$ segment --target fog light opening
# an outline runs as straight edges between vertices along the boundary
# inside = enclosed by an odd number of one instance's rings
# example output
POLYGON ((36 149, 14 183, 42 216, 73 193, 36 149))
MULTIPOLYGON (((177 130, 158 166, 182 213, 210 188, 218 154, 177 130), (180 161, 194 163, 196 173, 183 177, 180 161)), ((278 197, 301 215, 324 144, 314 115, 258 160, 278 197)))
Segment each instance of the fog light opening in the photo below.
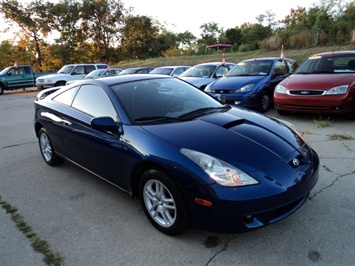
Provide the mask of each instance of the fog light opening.
POLYGON ((248 224, 249 223, 253 222, 254 218, 254 216, 252 215, 246 215, 244 218, 244 222, 248 224))

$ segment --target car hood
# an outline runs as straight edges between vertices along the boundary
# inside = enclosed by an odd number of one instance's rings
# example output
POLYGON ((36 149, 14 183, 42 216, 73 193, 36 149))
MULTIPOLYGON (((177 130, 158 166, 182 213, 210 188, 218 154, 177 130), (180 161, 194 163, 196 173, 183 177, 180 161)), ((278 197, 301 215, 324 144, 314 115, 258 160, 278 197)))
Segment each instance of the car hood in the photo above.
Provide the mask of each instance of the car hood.
POLYGON ((232 77, 224 77, 220 79, 219 79, 212 84, 211 85, 211 89, 214 90, 235 90, 249 84, 256 84, 260 82, 264 82, 268 80, 268 76, 237 76, 239 77, 234 76, 232 77))
POLYGON ((46 79, 50 79, 56 77, 58 77, 58 75, 70 75, 68 74, 63 74, 56 73, 52 74, 44 75, 40 77, 41 79, 45 78, 46 79))
POLYGON ((327 90, 336 86, 343 85, 350 85, 354 80, 354 73, 346 73, 342 74, 294 74, 283 80, 280 84, 284 86, 289 90, 297 89, 320 90, 327 90))
POLYGON ((195 77, 179 77, 179 78, 188 82, 192 84, 197 87, 202 87, 200 86, 206 85, 210 83, 215 80, 215 78, 211 78, 195 77))
POLYGON ((302 139, 292 130, 278 120, 273 119, 269 119, 265 116, 260 116, 253 112, 245 111, 234 108, 227 112, 214 113, 188 122, 172 123, 156 125, 143 126, 143 128, 152 134, 171 143, 179 148, 186 148, 202 152, 223 160, 238 167, 244 171, 249 172, 261 169, 281 160, 288 162, 297 156, 303 145, 306 145, 302 139))

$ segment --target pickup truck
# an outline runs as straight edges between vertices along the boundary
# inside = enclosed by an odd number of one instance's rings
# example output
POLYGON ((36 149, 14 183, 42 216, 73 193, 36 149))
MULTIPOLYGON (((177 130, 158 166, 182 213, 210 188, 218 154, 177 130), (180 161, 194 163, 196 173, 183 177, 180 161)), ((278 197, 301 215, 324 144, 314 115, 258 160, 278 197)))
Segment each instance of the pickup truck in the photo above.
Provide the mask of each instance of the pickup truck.
POLYGON ((48 75, 42 76, 36 79, 36 85, 39 90, 52 87, 64 86, 67 82, 72 81, 83 79, 85 75, 86 75, 92 71, 98 69, 107 69, 109 65, 101 63, 96 64, 94 63, 90 63, 88 64, 73 64, 65 65, 56 73, 48 75))
POLYGON ((0 95, 4 93, 5 90, 11 90, 31 87, 35 87, 35 79, 43 75, 46 75, 54 72, 43 72, 35 73, 30 65, 20 65, 8 67, 4 69, 0 73, 0 95))

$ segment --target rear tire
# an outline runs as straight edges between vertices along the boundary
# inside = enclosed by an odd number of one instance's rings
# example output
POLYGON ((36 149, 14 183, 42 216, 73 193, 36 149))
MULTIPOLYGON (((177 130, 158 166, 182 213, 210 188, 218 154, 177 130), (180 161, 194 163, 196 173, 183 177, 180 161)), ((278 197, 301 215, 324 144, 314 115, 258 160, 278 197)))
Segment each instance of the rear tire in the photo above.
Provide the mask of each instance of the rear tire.
POLYGON ((160 171, 155 169, 151 169, 143 173, 139 187, 139 195, 142 207, 148 219, 153 226, 160 231, 165 234, 173 236, 177 235, 188 229, 191 221, 189 211, 183 195, 175 183, 166 175, 160 171))
POLYGON ((47 164, 53 166, 60 164, 64 161, 64 159, 55 154, 54 148, 45 128, 41 128, 38 135, 40 151, 42 155, 42 156, 47 164))

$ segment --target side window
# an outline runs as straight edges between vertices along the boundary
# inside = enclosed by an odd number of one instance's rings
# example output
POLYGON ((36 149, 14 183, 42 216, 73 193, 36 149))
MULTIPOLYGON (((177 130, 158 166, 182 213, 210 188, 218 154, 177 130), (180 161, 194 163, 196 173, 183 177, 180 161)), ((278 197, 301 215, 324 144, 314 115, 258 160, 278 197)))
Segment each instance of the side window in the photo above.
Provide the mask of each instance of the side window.
POLYGON ((226 73, 228 72, 228 68, 224 66, 220 66, 220 68, 219 66, 216 72, 216 76, 222 76, 226 73))
POLYGON ((294 72, 298 65, 296 62, 294 62, 286 61, 288 67, 291 73, 294 72))
POLYGON ((274 74, 279 75, 281 75, 287 73, 287 70, 285 61, 279 62, 278 60, 275 64, 274 70, 274 74))
POLYGON ((144 74, 149 72, 145 69, 140 69, 142 70, 139 70, 135 73, 140 74, 144 74))
POLYGON ((31 74, 31 71, 29 66, 25 66, 23 67, 26 74, 31 74))
POLYGON ((80 75, 85 74, 84 70, 84 66, 76 66, 73 71, 72 74, 73 75, 80 75))
POLYGON ((87 74, 96 69, 95 66, 91 65, 86 65, 85 68, 85 73, 83 74, 87 74))
POLYGON ((116 112, 108 96, 104 90, 100 87, 93 85, 84 85, 80 87, 80 88, 73 101, 72 106, 73 107, 89 115, 94 117, 103 116, 108 116, 112 117, 116 121, 118 121, 116 112))
POLYGON ((18 67, 15 67, 13 68, 9 71, 11 74, 16 75, 22 74, 22 69, 18 67))
POLYGON ((108 66, 104 64, 101 64, 97 65, 97 68, 100 69, 107 69, 108 67, 108 66))
POLYGON ((69 89, 58 95, 54 98, 53 99, 53 100, 69 106, 70 106, 72 102, 76 92, 78 88, 79 87, 76 87, 69 89))

